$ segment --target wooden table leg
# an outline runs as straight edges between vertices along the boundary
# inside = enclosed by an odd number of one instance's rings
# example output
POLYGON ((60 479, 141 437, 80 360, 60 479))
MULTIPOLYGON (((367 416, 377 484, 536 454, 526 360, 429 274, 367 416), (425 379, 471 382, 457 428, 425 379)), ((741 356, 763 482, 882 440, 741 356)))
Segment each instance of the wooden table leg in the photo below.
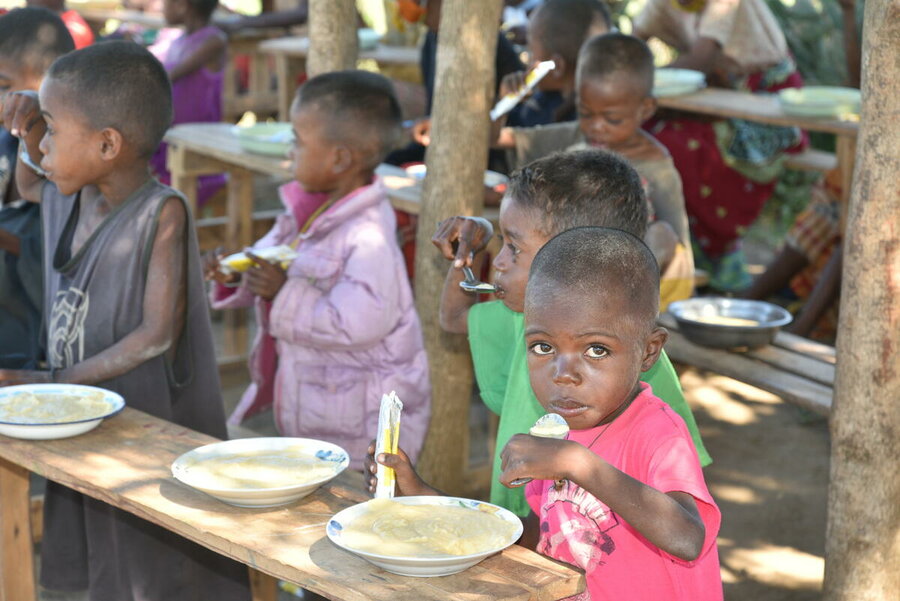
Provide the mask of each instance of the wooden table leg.
POLYGON ((285 54, 278 54, 273 57, 275 62, 276 74, 276 82, 278 97, 278 115, 279 121, 288 121, 291 101, 291 92, 292 88, 290 80, 290 60, 285 54))
POLYGON ((2 537, 2 549, 0 549, 0 601, 34 601, 36 597, 32 536, 30 520, 29 470, 0 458, 0 537, 2 537))
POLYGON ((183 148, 176 145, 169 144, 167 148, 167 167, 170 173, 171 183, 171 187, 181 192, 186 198, 192 215, 197 219, 197 174, 190 171, 188 167, 190 160, 189 152, 183 148))
POLYGON ((303 57, 291 56, 283 54, 274 55, 276 71, 278 100, 279 120, 286 122, 290 120, 290 110, 297 88, 297 78, 305 69, 305 61, 303 57))
POLYGON ((276 601, 278 594, 278 590, 277 579, 269 575, 251 568, 249 568, 252 601, 276 601))
MULTIPOLYGON (((229 173, 227 208, 226 242, 230 247, 242 249, 253 244, 253 172, 240 168, 230 168, 229 173)), ((226 312, 225 317, 226 328, 225 333, 224 356, 229 357, 243 357, 247 353, 249 341, 246 310, 234 310, 226 312)))

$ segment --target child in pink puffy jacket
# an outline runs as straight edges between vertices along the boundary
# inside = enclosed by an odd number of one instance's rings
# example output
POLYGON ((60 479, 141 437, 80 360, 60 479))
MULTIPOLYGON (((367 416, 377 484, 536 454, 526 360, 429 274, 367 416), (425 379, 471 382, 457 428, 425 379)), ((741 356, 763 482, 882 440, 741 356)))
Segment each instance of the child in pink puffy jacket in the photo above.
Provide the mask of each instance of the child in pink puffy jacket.
POLYGON ((405 449, 417 455, 425 436, 430 412, 430 383, 421 330, 401 252, 396 242, 395 217, 382 182, 373 172, 394 143, 400 130, 401 112, 388 79, 362 70, 325 73, 306 82, 299 90, 290 114, 295 139, 291 155, 295 180, 279 189, 286 209, 269 233, 247 252, 256 265, 245 273, 225 275, 219 270, 220 252, 209 253, 203 262, 207 278, 216 280, 211 296, 214 309, 255 305, 259 329, 250 359, 251 384, 230 419, 233 424, 274 403, 276 425, 283 435, 316 438, 339 444, 350 453, 352 467, 361 469, 368 442, 375 438, 381 395, 395 390, 404 404, 400 433, 405 449), (286 268, 258 257, 251 251, 279 245, 295 246, 298 255, 286 268))

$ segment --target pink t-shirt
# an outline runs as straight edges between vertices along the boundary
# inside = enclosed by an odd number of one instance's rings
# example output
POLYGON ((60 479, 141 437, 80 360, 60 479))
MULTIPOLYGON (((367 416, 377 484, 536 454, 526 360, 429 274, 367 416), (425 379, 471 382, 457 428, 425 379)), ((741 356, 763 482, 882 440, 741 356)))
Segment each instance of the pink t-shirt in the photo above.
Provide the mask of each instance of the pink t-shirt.
POLYGON ((568 481, 558 492, 552 481, 535 480, 527 485, 525 493, 530 506, 540 518, 540 538, 537 551, 552 558, 580 567, 586 572, 587 590, 573 599, 648 601, 721 601, 723 596, 716 539, 722 517, 706 486, 695 449, 682 419, 653 394, 649 386, 643 383, 643 389, 625 412, 610 424, 586 430, 571 431, 568 438, 586 446, 613 466, 647 485, 664 492, 681 491, 693 496, 706 529, 703 550, 696 561, 686 562, 661 551, 593 495, 568 481))

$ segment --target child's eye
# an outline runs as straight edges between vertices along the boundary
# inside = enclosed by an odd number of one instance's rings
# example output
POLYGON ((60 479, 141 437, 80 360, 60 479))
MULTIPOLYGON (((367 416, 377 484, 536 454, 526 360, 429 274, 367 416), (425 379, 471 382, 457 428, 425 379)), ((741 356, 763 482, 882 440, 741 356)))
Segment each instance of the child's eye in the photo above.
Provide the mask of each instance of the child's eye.
POLYGON ((623 120, 621 119, 615 119, 607 117, 606 120, 609 124, 614 125, 618 125, 622 124, 623 120))
POLYGON ((505 246, 507 246, 513 255, 514 256, 518 255, 521 251, 514 244, 510 243, 509 243, 505 246))
POLYGON ((598 359, 608 356, 609 352, 604 346, 600 345, 591 345, 585 353, 589 358, 593 358, 598 359))
POLYGON ((530 347, 531 352, 537 355, 547 355, 553 352, 552 346, 546 343, 539 342, 533 343, 530 347))

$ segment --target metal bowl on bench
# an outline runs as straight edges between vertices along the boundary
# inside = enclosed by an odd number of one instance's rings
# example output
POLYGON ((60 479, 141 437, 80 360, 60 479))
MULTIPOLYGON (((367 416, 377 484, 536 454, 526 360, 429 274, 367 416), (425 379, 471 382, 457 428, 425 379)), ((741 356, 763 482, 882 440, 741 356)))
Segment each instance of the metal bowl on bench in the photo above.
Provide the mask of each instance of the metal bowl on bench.
POLYGON ((679 330, 688 340, 702 346, 727 349, 744 347, 749 349, 761 347, 771 343, 778 330, 792 321, 792 315, 780 306, 761 301, 715 297, 699 297, 671 303, 668 308, 678 324, 679 330))

